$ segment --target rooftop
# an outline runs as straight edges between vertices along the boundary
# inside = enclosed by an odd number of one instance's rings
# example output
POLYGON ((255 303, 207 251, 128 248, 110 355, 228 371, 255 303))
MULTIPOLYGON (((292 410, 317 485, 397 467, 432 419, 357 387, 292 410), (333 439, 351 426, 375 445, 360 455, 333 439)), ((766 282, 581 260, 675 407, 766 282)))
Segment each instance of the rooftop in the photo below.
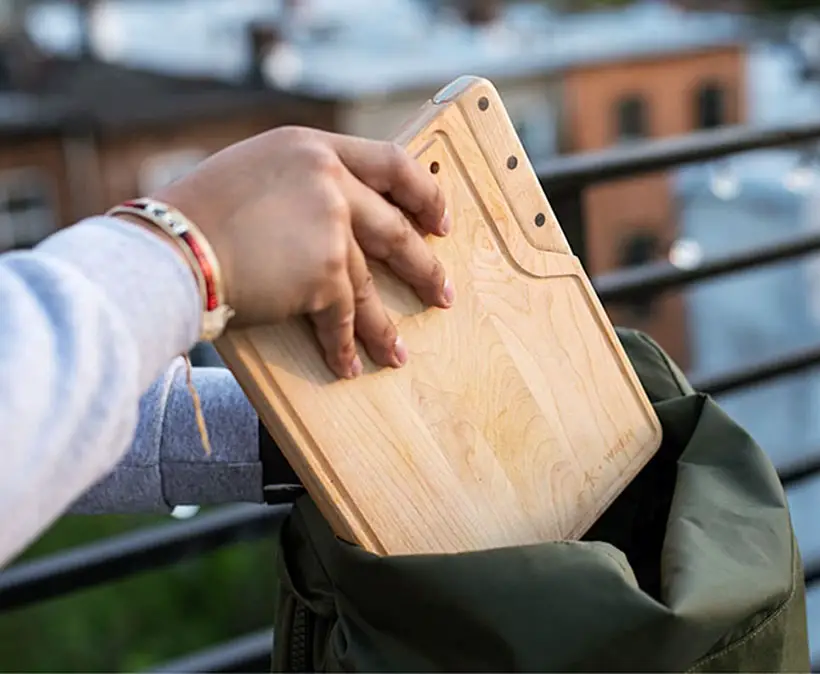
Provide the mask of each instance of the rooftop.
MULTIPOLYGON (((102 131, 128 126, 201 118, 214 118, 240 110, 255 110, 282 100, 282 93, 272 89, 254 89, 207 77, 181 76, 95 60, 52 55, 39 58, 27 68, 25 76, 14 78, 0 90, 0 134, 19 138, 25 135, 60 132, 69 128, 86 130, 90 127, 102 131)), ((13 62, 24 60, 16 50, 3 54, 13 62)))
MULTIPOLYGON (((461 74, 470 73, 492 78, 514 77, 560 70, 590 63, 642 58, 729 45, 746 39, 747 20, 738 15, 681 11, 663 2, 643 2, 625 10, 557 14, 542 3, 507 3, 498 22, 488 27, 473 28, 447 12, 431 11, 431 3, 414 0, 311 0, 287 25, 287 48, 276 51, 266 64, 272 85, 309 96, 339 99, 378 96, 405 89, 435 88, 461 74)), ((92 16, 92 39, 99 57, 106 61, 179 76, 208 76, 235 82, 243 79, 251 64, 245 28, 252 21, 280 21, 282 0, 208 0, 206 12, 202 0, 106 0, 99 5, 92 16)), ((71 4, 46 2, 33 11, 27 24, 34 40, 47 51, 68 56, 77 52, 80 32, 76 10, 71 4)))

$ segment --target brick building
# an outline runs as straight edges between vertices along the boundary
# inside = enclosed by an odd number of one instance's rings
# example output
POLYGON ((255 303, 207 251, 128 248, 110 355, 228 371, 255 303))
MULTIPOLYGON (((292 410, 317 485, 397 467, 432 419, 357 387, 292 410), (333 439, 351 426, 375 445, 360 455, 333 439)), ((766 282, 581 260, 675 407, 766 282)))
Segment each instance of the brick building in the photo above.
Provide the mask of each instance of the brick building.
MULTIPOLYGON (((740 124, 746 121, 745 50, 742 45, 730 44, 703 48, 691 52, 572 68, 565 74, 564 89, 568 144, 576 152, 594 151, 643 140, 673 137, 725 125, 740 124)), ((584 195, 587 267, 593 275, 668 258, 671 248, 679 236, 678 210, 670 176, 666 172, 615 181, 589 188, 584 195)), ((688 365, 686 315, 683 295, 668 292, 654 301, 610 308, 610 314, 617 323, 648 330, 684 365, 688 365)))
POLYGON ((36 78, 20 83, 12 90, 0 91, 0 250, 28 246, 55 230, 131 196, 150 191, 186 171, 209 154, 239 140, 280 124, 299 123, 320 126, 331 124, 324 115, 327 107, 312 100, 307 106, 294 97, 283 97, 271 89, 256 90, 135 70, 98 61, 50 59, 40 67, 36 78))

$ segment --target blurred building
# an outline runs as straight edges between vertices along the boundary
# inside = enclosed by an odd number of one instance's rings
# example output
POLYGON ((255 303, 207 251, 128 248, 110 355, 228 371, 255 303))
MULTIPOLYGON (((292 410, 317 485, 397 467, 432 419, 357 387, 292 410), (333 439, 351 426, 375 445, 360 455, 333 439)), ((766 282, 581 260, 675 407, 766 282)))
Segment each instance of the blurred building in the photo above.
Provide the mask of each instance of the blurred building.
MULTIPOLYGON (((85 0, 80 3, 40 2, 8 31, 16 45, 5 64, 34 64, 5 79, 9 130, 0 159, 0 215, 4 191, 25 196, 6 199, 41 215, 16 215, 0 228, 0 246, 28 245, 53 228, 135 194, 145 192, 191 168, 200 158, 238 139, 279 124, 296 123, 386 139, 441 85, 464 73, 483 75, 496 82, 531 158, 538 164, 562 152, 587 151, 744 121, 744 26, 741 16, 685 11, 668 2, 646 2, 621 10, 560 14, 543 3, 507 3, 496 0, 455 0, 449 3, 418 0, 250 0, 209 0, 207 12, 199 0, 85 0)), ((678 235, 669 183, 663 175, 592 188, 586 198, 587 265, 592 274, 665 256, 678 235)), ((651 331, 681 362, 686 363, 684 315, 676 298, 618 310, 616 319, 651 331)))
MULTIPOLYGON (((710 164, 678 169, 672 184, 678 202, 681 236, 697 245, 699 255, 706 257, 740 253, 754 247, 772 245, 820 225, 816 214, 819 194, 817 177, 804 174, 792 150, 774 150, 748 154, 728 165, 710 164), (723 182, 716 183, 716 171, 724 171, 723 182)), ((820 320, 817 303, 818 260, 809 258, 765 267, 695 285, 687 292, 686 311, 690 322, 691 370, 696 374, 707 375, 746 365, 816 344, 820 320)), ((820 381, 815 377, 785 377, 759 387, 752 387, 721 397, 721 407, 751 433, 778 466, 788 466, 815 452, 820 440, 820 418, 816 413, 820 396, 820 381)))
MULTIPOLYGON (((632 19, 633 42, 646 40, 649 53, 624 48, 622 57, 575 65, 564 74, 563 92, 566 146, 572 151, 594 151, 654 139, 666 138, 746 122, 746 47, 740 37, 706 15, 684 16, 671 9, 649 10, 632 19), (664 49, 658 48, 658 41, 666 42, 664 49)), ((669 174, 660 173, 593 186, 585 192, 587 267, 594 274, 668 258, 679 236, 672 182, 669 174)), ((609 309, 616 323, 645 329, 655 336, 684 367, 688 367, 687 328, 682 295, 669 293, 657 299, 609 309)))
MULTIPOLYGON (((204 82, 143 71, 97 61, 47 58, 28 76, 0 89, 0 250, 31 245, 58 228, 136 194, 148 192, 184 173, 206 156, 228 144, 282 123, 311 123, 322 110, 313 103, 303 110, 297 102, 279 101, 275 91, 245 90, 217 82, 204 82)), ((14 52, 4 57, 14 59, 20 57, 14 52)))
MULTIPOLYGON (((801 233, 820 230, 820 145, 812 143, 796 146, 740 154, 724 160, 679 168, 672 172, 672 187, 679 230, 679 247, 691 261, 740 252, 763 245, 771 245, 801 233)), ((698 375, 710 375, 815 345, 820 327, 820 263, 816 255, 730 275, 694 285, 686 292, 686 312, 690 328, 691 372, 698 375)), ((802 373, 719 397, 721 406, 750 432, 780 468, 817 454, 820 443, 820 381, 812 374, 802 373)), ((804 83, 793 51, 789 46, 755 45, 748 52, 748 114, 751 125, 788 124, 816 117, 820 105, 820 88, 804 83)), ((814 550, 820 550, 820 540, 812 519, 809 528, 801 532, 801 546, 810 541, 814 550)))

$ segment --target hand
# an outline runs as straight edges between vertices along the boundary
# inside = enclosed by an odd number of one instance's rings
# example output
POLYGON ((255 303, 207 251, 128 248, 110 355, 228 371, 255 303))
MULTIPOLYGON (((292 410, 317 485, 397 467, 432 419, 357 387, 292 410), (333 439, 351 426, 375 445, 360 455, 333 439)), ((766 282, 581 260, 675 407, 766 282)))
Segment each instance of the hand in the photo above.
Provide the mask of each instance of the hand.
POLYGON ((356 377, 363 371, 353 335, 357 335, 373 360, 382 365, 402 367, 408 354, 375 289, 365 256, 383 261, 428 304, 446 308, 453 303, 453 290, 442 266, 423 239, 424 234, 446 235, 450 227, 442 194, 432 177, 400 147, 391 144, 297 127, 282 127, 232 146, 212 156, 189 175, 152 196, 173 205, 197 223, 213 247, 222 267, 229 303, 237 313, 234 321, 243 325, 270 324, 294 315, 307 314, 311 319, 328 364, 339 377, 356 377))

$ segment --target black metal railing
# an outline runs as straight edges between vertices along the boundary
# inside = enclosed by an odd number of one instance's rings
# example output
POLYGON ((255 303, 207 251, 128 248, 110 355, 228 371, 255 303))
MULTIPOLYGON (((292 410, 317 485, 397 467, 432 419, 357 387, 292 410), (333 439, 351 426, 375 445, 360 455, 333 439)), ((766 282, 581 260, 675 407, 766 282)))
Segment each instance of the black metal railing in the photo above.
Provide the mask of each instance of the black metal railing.
MULTIPOLYGON (((0 610, 9 610, 175 563, 220 547, 270 535, 288 507, 230 506, 186 521, 154 526, 16 565, 0 573, 0 610)), ((591 185, 754 150, 798 144, 820 140, 820 121, 776 128, 728 128, 627 148, 563 157, 537 167, 543 185, 575 251, 584 260, 583 192, 591 185)), ((681 288, 694 283, 820 252, 820 233, 810 233, 783 240, 777 244, 708 259, 692 269, 680 269, 669 263, 657 263, 600 276, 593 281, 603 301, 615 303, 681 288)), ((156 667, 155 672, 229 672, 266 670, 272 644, 272 630, 263 630, 156 667)), ((820 334, 817 345, 736 369, 694 379, 694 387, 715 396, 750 387, 820 365, 820 334)), ((780 470, 781 480, 787 486, 820 474, 820 454, 780 470)), ((807 584, 820 581, 820 559, 805 559, 807 584)))

